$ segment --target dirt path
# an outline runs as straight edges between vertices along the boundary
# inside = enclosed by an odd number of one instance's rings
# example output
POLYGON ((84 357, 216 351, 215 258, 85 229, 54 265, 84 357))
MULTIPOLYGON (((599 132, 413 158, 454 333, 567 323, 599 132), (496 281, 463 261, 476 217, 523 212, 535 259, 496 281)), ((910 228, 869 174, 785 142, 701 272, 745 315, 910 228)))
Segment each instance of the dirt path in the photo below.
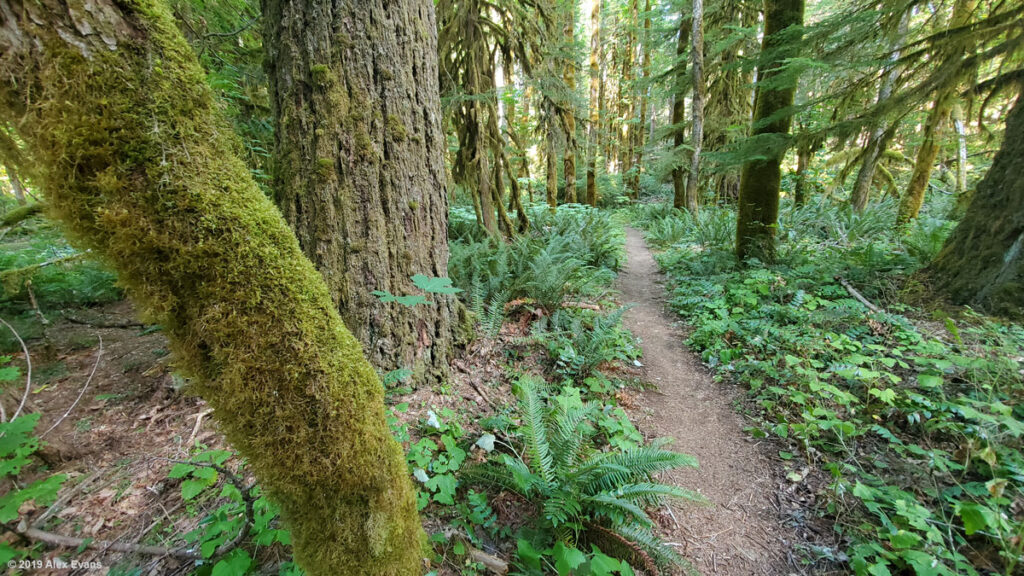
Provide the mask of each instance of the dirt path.
POLYGON ((641 342, 647 378, 656 388, 642 394, 634 411, 638 427, 649 437, 673 438, 672 449, 698 457, 700 468, 674 471, 662 480, 702 493, 713 505, 705 507, 683 503, 673 504, 674 521, 669 519, 669 537, 702 574, 731 576, 782 575, 797 571, 788 568, 789 533, 780 523, 772 495, 780 488, 776 470, 765 447, 753 443, 742 430, 744 423, 732 406, 736 391, 714 382, 696 355, 683 347, 683 336, 665 309, 665 292, 657 266, 639 231, 627 228, 627 262, 617 282, 625 303, 634 305, 625 315, 624 323, 641 342))

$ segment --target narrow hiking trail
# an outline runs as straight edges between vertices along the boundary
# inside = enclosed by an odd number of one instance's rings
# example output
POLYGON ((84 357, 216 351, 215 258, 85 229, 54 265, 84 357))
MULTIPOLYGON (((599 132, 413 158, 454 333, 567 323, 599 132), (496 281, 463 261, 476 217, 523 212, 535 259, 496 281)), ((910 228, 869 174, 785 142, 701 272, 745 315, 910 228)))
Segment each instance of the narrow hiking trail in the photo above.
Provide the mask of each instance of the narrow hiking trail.
POLYGON ((666 311, 663 278, 640 232, 627 227, 627 261, 617 283, 624 302, 632 306, 623 319, 626 327, 640 340, 647 379, 654 387, 641 395, 634 410, 635 421, 646 436, 671 438, 673 449, 697 457, 700 468, 679 470, 666 474, 661 480, 701 493, 712 503, 708 506, 673 502, 669 541, 679 543, 679 550, 702 574, 731 576, 784 575, 797 572, 786 562, 792 539, 779 518, 774 498, 781 485, 766 446, 755 444, 742 430, 744 423, 732 406, 737 393, 714 381, 696 355, 683 346, 684 337, 666 311))

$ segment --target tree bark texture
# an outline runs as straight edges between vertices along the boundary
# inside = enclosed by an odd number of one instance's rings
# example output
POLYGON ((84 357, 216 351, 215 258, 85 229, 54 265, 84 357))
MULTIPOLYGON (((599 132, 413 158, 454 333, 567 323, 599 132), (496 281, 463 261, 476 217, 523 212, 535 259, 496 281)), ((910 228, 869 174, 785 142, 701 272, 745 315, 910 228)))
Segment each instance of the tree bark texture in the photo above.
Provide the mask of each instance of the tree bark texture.
POLYGON ((703 140, 705 89, 704 85, 703 62, 704 39, 703 34, 703 0, 693 0, 692 17, 692 32, 691 49, 693 94, 692 103, 691 163, 686 182, 686 208, 692 215, 696 215, 699 207, 699 180, 702 146, 703 140))
POLYGON ((401 295, 416 292, 409 278, 417 273, 432 277, 447 277, 447 201, 443 154, 445 145, 440 122, 436 25, 431 0, 399 0, 383 4, 355 0, 294 2, 263 0, 267 73, 276 123, 274 187, 280 208, 297 235, 301 247, 322 274, 347 326, 363 343, 370 361, 383 371, 412 368, 418 383, 437 383, 447 378, 452 346, 453 298, 431 294, 431 303, 414 307, 382 302, 371 293, 376 289, 401 295))
POLYGON ((592 29, 589 60, 589 119, 587 137, 587 158, 585 202, 591 206, 597 206, 596 161, 598 155, 600 126, 602 108, 600 63, 603 59, 602 42, 602 0, 594 0, 591 15, 591 25, 592 29))
POLYGON ((303 254, 294 235, 271 201, 264 196, 238 154, 241 147, 208 87, 205 76, 167 9, 153 0, 0 0, 0 124, 16 134, 50 210, 78 246, 91 249, 113 267, 148 323, 160 324, 171 343, 177 369, 191 378, 190 388, 210 403, 220 427, 282 512, 282 518, 292 532, 296 562, 311 576, 337 575, 416 576, 422 573, 421 530, 404 457, 386 425, 382 387, 358 342, 343 324, 321 276, 303 254))
POLYGON ((931 283, 957 303, 971 305, 987 312, 1017 317, 1024 316, 1024 95, 1019 95, 1008 117, 1004 139, 989 171, 979 183, 963 218, 948 239, 935 261, 926 271, 931 283))
POLYGON ((683 58, 689 46, 689 38, 692 28, 691 21, 687 18, 680 18, 680 24, 677 39, 675 81, 671 122, 673 126, 674 164, 672 175, 674 193, 673 198, 673 206, 678 209, 686 209, 686 177, 687 171, 684 165, 684 160, 689 157, 683 148, 686 144, 685 115, 685 102, 686 86, 685 82, 687 63, 683 58))

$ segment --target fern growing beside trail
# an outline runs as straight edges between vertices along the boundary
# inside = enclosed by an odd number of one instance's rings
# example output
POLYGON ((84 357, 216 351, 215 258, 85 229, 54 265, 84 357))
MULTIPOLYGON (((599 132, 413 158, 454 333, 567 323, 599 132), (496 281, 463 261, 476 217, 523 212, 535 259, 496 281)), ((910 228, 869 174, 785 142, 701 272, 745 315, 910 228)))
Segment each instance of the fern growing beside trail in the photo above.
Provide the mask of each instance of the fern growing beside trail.
POLYGON ((704 502, 700 495, 682 488, 657 482, 654 478, 657 473, 681 467, 697 467, 696 458, 668 450, 660 442, 627 450, 598 450, 593 442, 600 431, 595 424, 600 408, 595 404, 581 401, 578 395, 565 394, 546 399, 543 392, 544 381, 526 375, 516 382, 522 423, 518 430, 523 446, 523 455, 502 454, 491 461, 468 469, 464 475, 468 480, 491 485, 517 494, 540 505, 536 526, 544 547, 559 543, 569 546, 607 541, 609 533, 627 546, 617 552, 636 565, 665 567, 686 565, 680 556, 656 536, 647 509, 661 506, 668 498, 704 502))

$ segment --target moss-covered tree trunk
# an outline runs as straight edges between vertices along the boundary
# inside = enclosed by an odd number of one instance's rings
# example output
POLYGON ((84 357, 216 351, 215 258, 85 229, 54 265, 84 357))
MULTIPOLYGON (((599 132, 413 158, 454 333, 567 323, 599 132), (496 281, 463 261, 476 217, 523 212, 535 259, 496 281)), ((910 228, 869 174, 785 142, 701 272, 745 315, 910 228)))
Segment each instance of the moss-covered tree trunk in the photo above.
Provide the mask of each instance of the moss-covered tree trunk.
POLYGON ((673 206, 678 209, 687 208, 686 187, 686 177, 687 171, 683 163, 689 154, 683 148, 686 142, 685 129, 685 96, 687 89, 685 80, 686 76, 687 62, 684 58, 689 46, 689 37, 692 26, 688 17, 681 17, 677 37, 676 56, 677 60, 674 75, 674 89, 671 122, 673 126, 673 141, 675 157, 673 161, 672 177, 673 183, 673 206))
POLYGON ((631 193, 630 181, 632 174, 634 154, 633 147, 634 138, 633 134, 636 129, 636 87, 634 81, 634 70, 636 59, 636 36, 635 32, 638 20, 638 0, 630 0, 628 11, 628 17, 625 21, 624 25, 627 30, 621 56, 621 63, 619 101, 620 119, 621 126, 618 155, 620 171, 623 175, 623 185, 627 194, 631 193))
MULTIPOLYGON (((734 33, 737 27, 757 29, 760 15, 759 3, 743 3, 730 0, 708 0, 705 12, 705 23, 708 37, 725 38, 728 42, 719 40, 715 50, 708 50, 706 56, 706 84, 705 120, 703 148, 706 157, 726 150, 737 140, 746 137, 752 108, 753 82, 752 72, 742 64, 745 54, 756 54, 758 41, 750 35, 734 33)), ((740 169, 710 161, 702 171, 703 187, 714 191, 719 202, 734 203, 738 197, 740 169)))
POLYGON ((686 207, 692 215, 696 215, 699 204, 699 180, 703 139, 705 90, 704 81, 704 42, 703 25, 704 17, 702 0, 692 0, 692 30, 691 49, 693 97, 692 102, 691 145, 692 149, 690 169, 686 181, 686 207))
POLYGON ((293 535, 296 561, 312 576, 362 575, 415 576, 422 574, 419 521, 404 458, 386 425, 381 385, 359 344, 343 324, 321 276, 304 255, 282 216, 256 185, 238 154, 240 148, 193 55, 166 8, 152 0, 0 0, 0 122, 19 139, 51 211, 78 246, 90 248, 112 266, 148 321, 161 325, 169 338, 178 369, 193 379, 190 388, 209 402, 222 431, 245 458, 259 481, 278 504, 293 535))
MULTIPOLYGON (((871 187, 878 163, 884 153, 885 133, 885 126, 880 122, 875 120, 870 127, 868 139, 863 155, 863 160, 860 166, 849 200, 853 209, 858 212, 862 212, 867 206, 869 200, 871 187)), ((881 104, 890 98, 900 71, 897 65, 901 55, 900 47, 905 38, 909 21, 910 11, 906 10, 900 20, 895 38, 893 40, 893 51, 890 56, 888 68, 880 82, 878 95, 876 100, 877 104, 881 104)))
POLYGON ((798 45, 791 34, 784 33, 789 27, 803 25, 804 0, 765 0, 764 36, 761 53, 769 55, 771 61, 761 61, 759 68, 751 135, 762 136, 764 157, 744 163, 742 170, 738 201, 736 251, 741 260, 752 256, 768 262, 774 260, 781 177, 781 162, 786 150, 787 136, 793 114, 782 112, 793 104, 797 78, 792 77, 783 81, 779 78, 780 70, 788 60, 798 54, 798 45))
POLYGON ((602 115, 603 93, 600 64, 603 60, 602 33, 602 0, 594 0, 591 15, 591 37, 589 59, 589 120, 587 130, 587 155, 585 201, 588 205, 596 206, 598 197, 596 183, 596 160, 598 156, 600 125, 602 115))
POLYGON ((652 23, 651 18, 651 5, 650 0, 646 0, 644 11, 644 21, 640 43, 641 57, 641 74, 642 80, 639 97, 640 101, 638 115, 630 126, 630 147, 632 152, 630 174, 627 187, 630 195, 633 199, 638 199, 640 195, 640 175, 643 170, 643 160, 646 143, 648 110, 649 102, 649 83, 651 64, 651 52, 650 39, 652 23))
POLYGON ((27 201, 23 185, 17 171, 11 163, 4 166, 4 167, 12 189, 12 193, 19 205, 25 205, 27 201))
POLYGON ((950 236, 935 261, 925 272, 934 286, 957 303, 971 305, 991 313, 1021 317, 1024 313, 1024 93, 1017 100, 1007 118, 1005 137, 989 171, 978 184, 964 217, 950 236))
MULTIPOLYGON (((941 146, 944 130, 958 97, 957 88, 965 72, 958 74, 946 74, 945 81, 936 92, 935 98, 924 126, 922 141, 918 149, 909 183, 901 199, 897 215, 897 225, 902 226, 917 218, 924 201, 933 168, 941 146)), ((968 24, 977 5, 977 0, 956 0, 953 6, 953 10, 947 30, 957 29, 968 24)), ((939 51, 940 61, 945 60, 950 61, 964 58, 967 46, 964 40, 956 40, 945 43, 939 51)))
POLYGON ((363 343, 371 363, 384 371, 411 367, 419 382, 432 383, 446 379, 452 346, 452 297, 431 296, 433 304, 410 307, 380 302, 371 292, 379 290, 400 294, 415 292, 409 277, 418 274, 435 277, 447 276, 447 202, 438 78, 437 42, 433 3, 429 0, 401 0, 384 5, 356 0, 294 2, 263 0, 267 73, 276 123, 274 187, 281 210, 295 231, 301 247, 323 275, 346 324, 363 343))
POLYGON ((564 62, 563 79, 567 92, 565 101, 561 107, 565 132, 565 150, 563 158, 563 170, 565 181, 565 203, 577 203, 576 166, 576 154, 577 150, 575 97, 576 87, 575 29, 576 13, 576 1, 567 2, 567 12, 564 16, 565 20, 563 30, 564 40, 566 44, 565 49, 568 55, 564 62))

